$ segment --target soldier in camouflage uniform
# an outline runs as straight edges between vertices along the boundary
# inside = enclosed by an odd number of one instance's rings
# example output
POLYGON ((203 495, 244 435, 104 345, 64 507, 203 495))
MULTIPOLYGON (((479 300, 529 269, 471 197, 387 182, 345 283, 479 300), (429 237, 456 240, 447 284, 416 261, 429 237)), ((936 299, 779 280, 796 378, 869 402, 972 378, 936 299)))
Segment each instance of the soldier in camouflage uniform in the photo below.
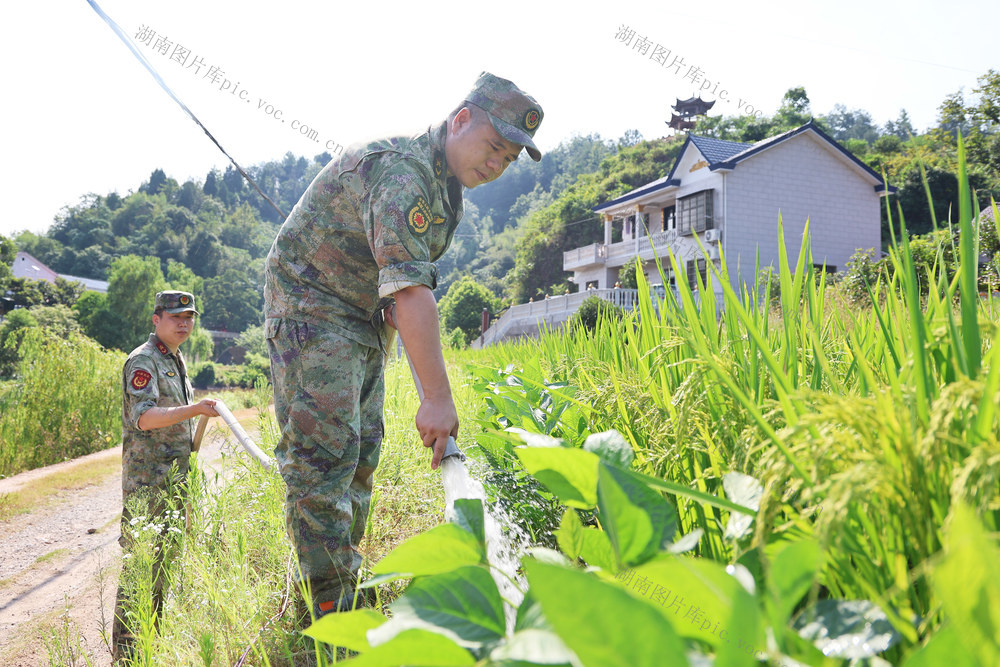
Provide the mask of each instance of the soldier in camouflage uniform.
POLYGON ((524 147, 536 162, 541 156, 532 139, 543 115, 540 106, 511 82, 484 72, 461 105, 443 122, 414 137, 395 137, 352 147, 319 172, 282 226, 266 260, 265 323, 281 437, 275 452, 287 487, 286 524, 299 558, 298 576, 311 589, 314 617, 351 606, 361 559, 357 549, 366 527, 374 471, 378 463, 383 432, 383 368, 392 328, 398 329, 426 394, 414 420, 423 445, 433 448, 432 468, 438 467, 448 436, 458 434, 458 420, 443 362, 434 294, 437 278, 435 262, 448 248, 463 212, 463 187, 471 188, 499 177, 524 147))
MULTIPOLYGON (((156 294, 152 321, 155 329, 146 342, 131 352, 123 366, 122 457, 122 479, 123 503, 121 545, 126 551, 129 546, 128 534, 131 518, 129 503, 138 497, 146 504, 148 520, 153 521, 164 514, 166 494, 180 488, 188 471, 194 433, 193 418, 201 415, 216 416, 215 401, 209 398, 192 405, 192 391, 183 357, 178 348, 191 334, 197 313, 193 296, 187 292, 165 291, 156 294)), ((128 657, 135 640, 126 624, 127 590, 119 585, 113 629, 113 644, 116 660, 128 657)), ((164 596, 163 557, 167 550, 161 547, 155 566, 154 587, 154 612, 159 615, 164 596)))

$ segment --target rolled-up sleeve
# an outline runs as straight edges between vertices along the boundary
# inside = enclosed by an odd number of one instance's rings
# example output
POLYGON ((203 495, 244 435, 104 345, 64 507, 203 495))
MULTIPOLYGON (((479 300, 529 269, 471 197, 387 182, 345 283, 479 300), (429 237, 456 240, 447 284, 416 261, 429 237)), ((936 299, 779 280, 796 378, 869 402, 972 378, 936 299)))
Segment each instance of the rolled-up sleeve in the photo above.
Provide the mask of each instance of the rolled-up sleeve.
POLYGON ((379 297, 385 297, 405 287, 416 285, 425 285, 433 290, 437 286, 438 268, 430 261, 430 252, 426 237, 431 231, 436 219, 432 211, 425 177, 417 166, 407 161, 402 161, 384 175, 371 189, 367 209, 364 213, 367 231, 379 272, 378 277, 379 297))
POLYGON ((143 413, 156 406, 159 398, 159 391, 155 365, 148 356, 138 356, 127 361, 124 371, 125 413, 134 428, 139 429, 138 422, 143 413))

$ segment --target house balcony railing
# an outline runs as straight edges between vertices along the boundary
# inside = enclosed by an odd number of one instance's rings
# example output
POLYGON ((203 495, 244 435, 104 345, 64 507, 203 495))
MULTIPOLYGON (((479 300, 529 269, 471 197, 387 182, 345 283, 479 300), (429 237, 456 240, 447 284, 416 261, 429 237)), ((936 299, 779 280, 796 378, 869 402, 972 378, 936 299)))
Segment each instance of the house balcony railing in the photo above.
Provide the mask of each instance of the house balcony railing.
POLYGON ((611 244, 596 243, 564 252, 563 270, 570 271, 588 266, 607 264, 614 266, 624 265, 631 257, 642 256, 649 260, 652 256, 651 248, 661 257, 666 256, 667 252, 677 236, 676 230, 668 230, 611 244))
POLYGON ((586 266, 603 263, 605 246, 600 243, 595 243, 589 245, 564 252, 564 270, 571 270, 586 266))

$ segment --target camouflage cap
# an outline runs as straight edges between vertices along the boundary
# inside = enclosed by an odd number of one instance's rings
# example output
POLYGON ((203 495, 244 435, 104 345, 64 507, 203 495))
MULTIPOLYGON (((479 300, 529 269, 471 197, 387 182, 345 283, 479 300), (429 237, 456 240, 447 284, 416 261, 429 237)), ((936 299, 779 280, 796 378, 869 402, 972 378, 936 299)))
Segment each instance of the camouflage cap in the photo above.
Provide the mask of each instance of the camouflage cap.
POLYGON ((483 71, 465 100, 485 110, 488 114, 493 126, 499 134, 509 141, 523 146, 534 161, 541 160, 541 154, 533 141, 533 137, 543 117, 543 113, 539 104, 510 81, 493 75, 483 71))
POLYGON ((190 311, 199 314, 195 307, 195 303, 193 295, 187 292, 179 291, 163 291, 156 294, 154 309, 162 309, 172 314, 190 311))

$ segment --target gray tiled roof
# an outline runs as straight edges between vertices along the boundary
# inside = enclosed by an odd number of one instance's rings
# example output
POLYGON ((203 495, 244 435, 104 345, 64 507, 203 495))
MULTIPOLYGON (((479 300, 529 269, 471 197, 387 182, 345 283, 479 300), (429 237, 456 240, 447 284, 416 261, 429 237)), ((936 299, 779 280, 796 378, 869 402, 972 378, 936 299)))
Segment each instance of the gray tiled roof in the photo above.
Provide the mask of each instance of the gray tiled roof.
POLYGON ((713 138, 701 136, 697 136, 692 134, 690 140, 706 158, 711 165, 725 161, 752 146, 754 144, 721 140, 713 138))

